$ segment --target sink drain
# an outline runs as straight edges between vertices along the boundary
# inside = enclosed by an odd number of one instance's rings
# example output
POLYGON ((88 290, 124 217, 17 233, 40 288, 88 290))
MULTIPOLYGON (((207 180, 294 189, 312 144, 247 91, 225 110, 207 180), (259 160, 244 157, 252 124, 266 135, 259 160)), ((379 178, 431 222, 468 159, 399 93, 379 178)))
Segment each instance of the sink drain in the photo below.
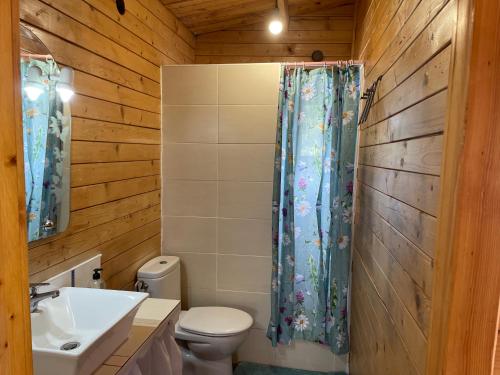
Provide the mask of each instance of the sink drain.
POLYGON ((78 342, 70 342, 63 344, 60 348, 60 350, 67 351, 73 350, 79 347, 80 345, 80 343, 78 342))

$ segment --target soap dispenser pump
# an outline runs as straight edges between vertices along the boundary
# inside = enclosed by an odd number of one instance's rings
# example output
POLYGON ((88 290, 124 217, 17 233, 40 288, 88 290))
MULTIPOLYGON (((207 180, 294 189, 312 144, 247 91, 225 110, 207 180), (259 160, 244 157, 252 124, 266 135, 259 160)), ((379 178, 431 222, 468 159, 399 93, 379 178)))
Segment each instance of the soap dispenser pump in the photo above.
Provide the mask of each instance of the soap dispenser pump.
POLYGON ((102 273, 103 269, 101 268, 94 268, 93 271, 92 279, 89 284, 89 288, 100 289, 105 289, 106 287, 104 280, 102 278, 102 273))

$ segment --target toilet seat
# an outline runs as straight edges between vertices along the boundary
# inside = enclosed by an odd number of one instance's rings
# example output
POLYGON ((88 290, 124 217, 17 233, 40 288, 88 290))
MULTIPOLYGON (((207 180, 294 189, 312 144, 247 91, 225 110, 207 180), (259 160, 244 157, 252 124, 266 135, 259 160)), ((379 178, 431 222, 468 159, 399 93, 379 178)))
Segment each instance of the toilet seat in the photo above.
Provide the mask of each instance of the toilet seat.
POLYGON ((253 325, 253 318, 247 313, 237 309, 222 307, 208 306, 210 307, 195 307, 181 313, 178 324, 183 331, 198 335, 212 337, 224 337, 237 335, 248 330, 253 325))

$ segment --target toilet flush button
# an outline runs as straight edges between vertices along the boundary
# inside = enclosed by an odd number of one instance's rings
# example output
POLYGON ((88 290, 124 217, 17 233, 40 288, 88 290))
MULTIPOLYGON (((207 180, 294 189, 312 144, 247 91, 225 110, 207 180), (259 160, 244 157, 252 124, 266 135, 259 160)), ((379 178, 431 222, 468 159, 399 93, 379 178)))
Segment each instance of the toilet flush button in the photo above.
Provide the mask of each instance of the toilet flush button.
POLYGON ((180 261, 178 257, 170 256, 160 256, 155 258, 151 259, 142 266, 140 268, 137 273, 137 277, 140 279, 155 279, 160 278, 172 272, 179 271, 180 261))

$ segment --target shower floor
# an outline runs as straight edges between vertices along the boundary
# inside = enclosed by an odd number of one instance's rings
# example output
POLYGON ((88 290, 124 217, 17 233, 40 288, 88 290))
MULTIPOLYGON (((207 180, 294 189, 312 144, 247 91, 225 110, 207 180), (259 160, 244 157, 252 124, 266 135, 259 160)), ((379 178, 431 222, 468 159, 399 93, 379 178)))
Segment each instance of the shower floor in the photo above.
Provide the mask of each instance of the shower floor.
POLYGON ((341 372, 331 373, 301 370, 286 368, 272 366, 253 363, 245 362, 239 362, 236 368, 233 375, 327 375, 347 375, 341 372))

